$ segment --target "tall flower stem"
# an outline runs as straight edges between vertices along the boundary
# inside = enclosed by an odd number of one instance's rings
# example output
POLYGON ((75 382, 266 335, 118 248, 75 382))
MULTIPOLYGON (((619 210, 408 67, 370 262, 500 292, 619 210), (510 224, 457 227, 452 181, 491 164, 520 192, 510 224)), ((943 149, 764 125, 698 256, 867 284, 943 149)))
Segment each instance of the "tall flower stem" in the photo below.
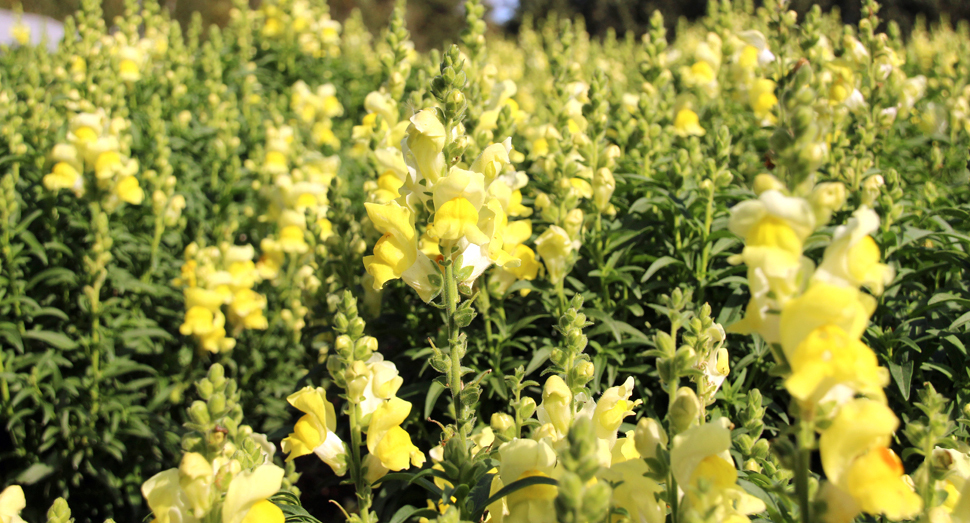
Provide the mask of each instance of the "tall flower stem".
POLYGON ((462 389, 461 374, 459 327, 456 318, 457 307, 460 299, 455 271, 455 263, 451 260, 447 260, 444 265, 443 290, 442 294, 445 305, 447 318, 449 353, 451 365, 448 378, 449 387, 451 391, 454 411, 456 433, 464 447, 466 443, 463 409, 461 402, 461 393, 462 389))
POLYGON ((811 450, 814 445, 814 428, 811 420, 801 419, 798 424, 796 438, 797 447, 795 461, 795 486, 800 515, 801 523, 809 523, 813 521, 811 515, 811 506, 809 498, 809 477, 811 450))

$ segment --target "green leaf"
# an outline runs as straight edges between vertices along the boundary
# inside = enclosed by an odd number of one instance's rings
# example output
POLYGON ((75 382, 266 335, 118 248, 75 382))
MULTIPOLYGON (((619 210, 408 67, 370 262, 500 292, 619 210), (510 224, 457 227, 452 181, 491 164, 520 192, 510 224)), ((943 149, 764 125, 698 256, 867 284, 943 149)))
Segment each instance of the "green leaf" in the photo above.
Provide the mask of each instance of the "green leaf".
POLYGON ((18 475, 15 483, 31 485, 42 480, 54 472, 54 468, 44 463, 35 463, 18 475))
POLYGON ((57 333, 48 331, 36 330, 27 331, 23 334, 23 338, 28 339, 32 339, 44 342, 60 350, 72 350, 77 348, 78 344, 62 333, 57 333))
POLYGON ((437 380, 431 383, 425 399, 424 412, 424 418, 430 417, 430 415, 438 398, 447 388, 437 380))
POLYGON ((549 477, 533 476, 514 481, 501 489, 493 495, 489 497, 482 507, 477 508, 476 513, 484 511, 486 507, 508 495, 522 489, 535 485, 547 485, 558 486, 558 482, 554 479, 549 477))
POLYGON ((911 383, 914 365, 912 361, 908 361, 900 365, 893 362, 888 362, 888 366, 891 374, 904 399, 908 401, 910 396, 911 388, 911 383))
POLYGON ((684 263, 670 256, 662 256, 652 263, 641 278, 641 283, 645 282, 653 276, 656 272, 662 268, 672 264, 682 264, 684 263))
POLYGON ((409 505, 405 505, 398 510, 387 523, 403 523, 409 519, 424 517, 429 519, 438 515, 437 511, 427 508, 419 508, 409 505))

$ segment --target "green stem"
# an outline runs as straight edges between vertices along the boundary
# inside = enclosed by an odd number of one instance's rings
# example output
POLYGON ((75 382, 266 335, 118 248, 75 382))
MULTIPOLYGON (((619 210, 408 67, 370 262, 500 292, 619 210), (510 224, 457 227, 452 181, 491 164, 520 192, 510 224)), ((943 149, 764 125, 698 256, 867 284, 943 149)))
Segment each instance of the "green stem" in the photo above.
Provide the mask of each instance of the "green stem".
POLYGON ((809 495, 809 484, 810 460, 814 437, 813 425, 810 420, 801 419, 798 424, 796 438, 797 446, 795 468, 795 486, 799 509, 801 523, 812 523, 809 495))
POLYGON ((359 506, 359 514, 360 520, 364 523, 369 523, 369 508, 371 505, 371 491, 370 486, 365 484, 366 481, 363 472, 362 461, 360 455, 361 440, 360 413, 359 403, 351 402, 350 404, 351 456, 351 469, 359 506))
POLYGON ((158 264, 157 257, 161 239, 164 232, 164 218, 161 214, 156 217, 154 237, 152 242, 149 263, 149 267, 143 275, 141 279, 142 282, 148 282, 156 269, 158 264))
POLYGON ((612 308, 608 283, 605 271, 605 263, 604 259, 605 241, 602 235, 602 213, 597 212, 594 224, 594 228, 596 235, 596 252, 597 262, 600 273, 601 290, 603 303, 606 308, 612 308))
POLYGON ((705 219, 702 240, 703 248, 701 262, 698 272, 698 280, 702 290, 704 286, 704 281, 707 275, 708 265, 711 248, 707 241, 711 231, 714 207, 714 188, 712 187, 709 193, 705 214, 705 219))
POLYGON ((464 448, 466 443, 466 437, 460 395, 462 389, 459 338, 459 330, 455 316, 460 297, 458 293, 454 261, 447 260, 444 269, 443 296, 447 314, 448 338, 451 367, 448 378, 449 386, 451 390, 454 411, 456 432, 464 448))

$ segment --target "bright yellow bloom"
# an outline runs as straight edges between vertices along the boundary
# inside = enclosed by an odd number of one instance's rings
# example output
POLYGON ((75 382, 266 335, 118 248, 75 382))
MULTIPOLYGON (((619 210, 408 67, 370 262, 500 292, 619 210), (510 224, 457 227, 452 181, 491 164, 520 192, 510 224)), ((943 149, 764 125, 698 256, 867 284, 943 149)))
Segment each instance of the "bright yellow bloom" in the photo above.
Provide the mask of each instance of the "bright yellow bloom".
POLYGON ((286 400, 293 406, 306 414, 294 425, 294 432, 281 442, 282 451, 288 454, 286 461, 290 461, 297 457, 313 453, 330 466, 338 476, 345 475, 347 468, 347 448, 334 432, 336 425, 336 414, 333 406, 326 398, 326 391, 321 386, 315 389, 308 386, 290 395, 286 400))
POLYGON ((155 519, 152 523, 176 523, 200 521, 193 517, 188 498, 180 487, 179 469, 172 468, 156 474, 142 484, 141 491, 155 519))
POLYGON ((851 339, 860 339, 875 308, 875 300, 870 296, 854 288, 837 286, 820 282, 814 284, 802 295, 787 302, 781 312, 780 319, 780 341, 786 357, 791 360, 799 346, 816 328, 828 325, 838 326, 851 339))
POLYGON ((464 237, 470 242, 479 245, 487 243, 489 238, 478 227, 479 213, 475 206, 467 199, 463 197, 458 197, 446 202, 435 210, 433 233, 441 240, 456 241, 464 237))
POLYGON ((795 350, 789 362, 792 370, 792 375, 786 379, 785 386, 793 397, 802 401, 818 401, 835 386, 846 386, 855 391, 885 402, 883 388, 889 383, 889 374, 885 368, 879 367, 877 357, 873 351, 858 339, 850 338, 841 327, 834 325, 824 325, 811 332, 808 336, 795 350))
POLYGON ((260 466, 251 471, 244 471, 235 476, 229 485, 223 505, 222 512, 222 523, 283 523, 285 519, 281 510, 270 503, 266 499, 278 492, 281 486, 284 473, 283 469, 273 464, 268 463, 260 466))
POLYGON ((856 211, 846 225, 836 228, 832 243, 826 248, 822 262, 814 276, 816 280, 847 286, 868 286, 877 296, 882 293, 886 284, 892 281, 894 274, 893 268, 879 262, 881 252, 870 234, 877 230, 879 225, 878 215, 870 209, 863 206, 856 211))
POLYGON ((536 411, 537 417, 541 424, 551 423, 556 430, 559 438, 565 437, 573 420, 572 403, 573 395, 563 379, 557 375, 551 375, 547 380, 543 388, 542 400, 536 411))
POLYGON ((611 448, 617 439, 617 432, 624 418, 634 414, 632 409, 640 404, 641 400, 631 401, 629 399, 633 392, 635 383, 631 375, 622 385, 608 388, 597 402, 592 418, 597 438, 608 441, 611 448))
POLYGON ((511 256, 522 261, 518 267, 512 267, 507 270, 513 274, 517 279, 530 281, 535 279, 541 266, 536 259, 535 252, 529 247, 522 244, 517 244, 511 252, 511 256))
POLYGON ((676 115, 674 122, 674 133, 678 136, 682 137, 693 136, 702 136, 706 134, 705 129, 699 125, 699 117, 694 111, 685 108, 680 110, 676 115))
POLYGON ((288 225, 281 229, 279 235, 279 245, 283 252, 294 254, 301 254, 308 251, 309 247, 305 240, 304 230, 300 227, 296 225, 288 225))
POLYGON ((4 489, 0 494, 0 523, 26 523, 19 516, 20 512, 26 507, 26 502, 24 493, 21 487, 17 485, 13 485, 4 489))
POLYGON ((192 306, 186 313, 185 319, 179 330, 181 334, 186 335, 194 334, 197 335, 207 335, 220 327, 218 319, 222 316, 220 312, 215 312, 207 308, 199 306, 192 306))
POLYGON ((214 290, 204 289, 196 287, 191 287, 184 290, 185 300, 185 307, 189 310, 196 307, 202 307, 211 311, 216 312, 220 310, 221 306, 227 302, 228 294, 214 290))
POLYGON ((378 478, 388 471, 398 471, 406 469, 409 465, 420 466, 425 462, 425 455, 411 442, 410 435, 400 426, 407 417, 411 409, 411 403, 396 397, 391 397, 374 411, 367 429, 367 435, 366 442, 368 450, 377 460, 371 463, 381 471, 370 476, 374 481, 373 475, 377 475, 378 478))
POLYGON ((285 260, 285 255, 279 243, 271 238, 264 238, 260 244, 260 249, 262 254, 256 265, 257 272, 262 279, 274 279, 278 274, 285 260))
POLYGON ((771 111, 774 106, 779 102, 774 92, 776 85, 773 81, 764 78, 755 80, 755 81, 749 92, 749 102, 757 118, 770 124, 775 118, 771 111))
POLYGON ((881 402, 864 399, 855 399, 841 406, 831 424, 822 434, 819 441, 819 446, 823 469, 832 484, 850 495, 861 510, 874 515, 881 514, 892 520, 908 519, 918 514, 922 507, 922 500, 902 478, 904 471, 900 460, 887 446, 899 422, 891 409, 881 402))
POLYGON ((655 481, 644 476, 649 471, 645 462, 640 459, 633 458, 612 465, 602 473, 602 477, 607 480, 619 484, 613 489, 611 502, 612 506, 625 509, 629 515, 628 519, 616 514, 610 519, 610 523, 663 523, 665 519, 666 508, 664 503, 656 501, 656 495, 664 490, 655 481))
POLYGON ((268 321, 262 311, 266 308, 267 302, 266 297, 250 289, 240 289, 234 293, 229 307, 230 317, 234 324, 240 325, 245 329, 262 330, 268 328, 268 321))
POLYGON ((405 157, 410 163, 412 162, 419 175, 432 183, 436 183, 443 173, 446 166, 442 151, 444 147, 446 135, 444 126, 433 109, 424 109, 410 118, 411 124, 407 129, 407 135, 405 157))
POLYGON ((413 265, 417 257, 417 244, 415 230, 411 220, 410 210, 393 201, 383 205, 364 203, 367 212, 376 229, 384 234, 374 246, 374 255, 364 257, 363 261, 366 271, 374 277, 374 290, 380 290, 388 280, 400 278, 413 265))
POLYGON ((119 181, 114 187, 114 193, 124 202, 134 205, 140 205, 144 198, 144 193, 138 183, 138 179, 133 176, 128 176, 119 181))
MULTIPOLYGON (((493 485, 493 489, 510 484, 517 480, 530 477, 553 477, 556 461, 556 454, 546 442, 524 439, 515 439, 502 445, 499 449, 499 453, 501 465, 498 477, 500 482, 493 485)), ((493 519, 507 523, 552 523, 556 521, 553 501, 559 493, 556 486, 539 484, 524 488, 509 495, 500 501, 488 507, 493 519)))
POLYGON ((69 163, 65 162, 59 162, 54 165, 51 173, 44 176, 43 180, 43 184, 45 188, 51 191, 57 191, 61 189, 70 189, 79 194, 83 191, 83 180, 81 175, 76 168, 69 163))
POLYGON ((536 241, 536 249, 545 265, 549 281, 555 283, 564 280, 567 272, 567 267, 572 252, 578 249, 577 242, 572 241, 565 230, 552 224, 536 241))

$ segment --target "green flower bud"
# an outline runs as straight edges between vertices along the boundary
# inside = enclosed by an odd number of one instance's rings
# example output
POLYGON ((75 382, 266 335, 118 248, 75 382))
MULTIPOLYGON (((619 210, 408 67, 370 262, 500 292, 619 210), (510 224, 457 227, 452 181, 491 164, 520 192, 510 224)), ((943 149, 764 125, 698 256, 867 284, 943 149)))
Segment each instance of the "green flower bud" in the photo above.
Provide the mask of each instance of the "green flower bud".
POLYGON ((696 423, 701 410, 701 404, 693 389, 686 387, 682 387, 677 391, 669 413, 669 419, 674 430, 679 433, 684 431, 696 423))
POLYGON ((195 400, 188 410, 189 418, 195 423, 204 426, 210 424, 210 417, 207 404, 203 401, 195 400))
POLYGON ((643 459, 656 457, 657 447, 667 449, 668 440, 667 435, 659 422, 652 418, 643 417, 638 421, 634 434, 634 443, 638 453, 639 453, 643 459))

